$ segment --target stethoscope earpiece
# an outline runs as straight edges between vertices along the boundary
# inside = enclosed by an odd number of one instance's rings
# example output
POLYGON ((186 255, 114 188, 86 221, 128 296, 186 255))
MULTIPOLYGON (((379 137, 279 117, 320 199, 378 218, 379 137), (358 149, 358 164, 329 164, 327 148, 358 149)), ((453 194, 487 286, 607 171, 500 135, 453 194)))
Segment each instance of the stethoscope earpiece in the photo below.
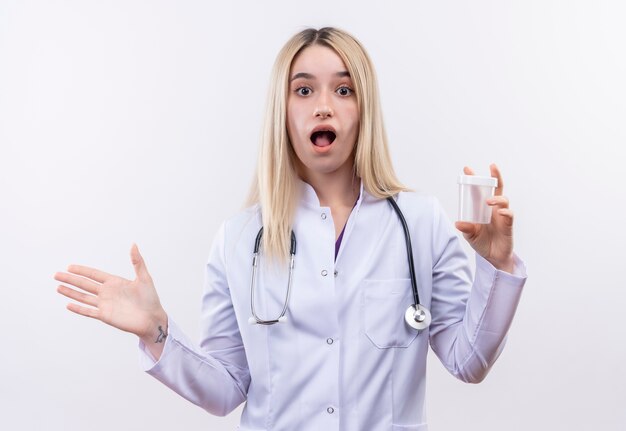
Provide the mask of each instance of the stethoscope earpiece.
POLYGON ((414 329, 419 330, 427 329, 431 322, 431 315, 429 311, 424 307, 420 304, 413 304, 407 308, 405 315, 405 320, 408 325, 414 329))

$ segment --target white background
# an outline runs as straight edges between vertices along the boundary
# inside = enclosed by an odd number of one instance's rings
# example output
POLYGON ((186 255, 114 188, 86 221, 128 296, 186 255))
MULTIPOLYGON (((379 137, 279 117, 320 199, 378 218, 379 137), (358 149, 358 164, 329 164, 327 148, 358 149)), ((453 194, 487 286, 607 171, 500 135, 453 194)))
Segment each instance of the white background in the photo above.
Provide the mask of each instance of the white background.
POLYGON ((456 177, 466 163, 485 175, 492 160, 500 165, 516 216, 516 251, 526 260, 530 277, 504 352, 485 382, 477 386, 456 381, 430 356, 427 406, 431 430, 623 430, 626 423, 626 348, 624 274, 624 146, 626 142, 626 5, 620 1, 577 0, 365 2, 361 0, 300 2, 239 1, 223 2, 181 1, 0 1, 0 427, 4 430, 234 430, 240 410, 225 418, 211 417, 139 370, 135 337, 66 311, 52 274, 75 262, 132 277, 128 252, 132 242, 139 243, 167 311, 193 337, 197 336, 204 263, 219 222, 241 208, 253 173, 270 69, 276 53, 289 36, 307 26, 335 25, 354 33, 367 47, 377 67, 393 158, 400 177, 408 185, 439 197, 452 220, 456 213, 456 177))

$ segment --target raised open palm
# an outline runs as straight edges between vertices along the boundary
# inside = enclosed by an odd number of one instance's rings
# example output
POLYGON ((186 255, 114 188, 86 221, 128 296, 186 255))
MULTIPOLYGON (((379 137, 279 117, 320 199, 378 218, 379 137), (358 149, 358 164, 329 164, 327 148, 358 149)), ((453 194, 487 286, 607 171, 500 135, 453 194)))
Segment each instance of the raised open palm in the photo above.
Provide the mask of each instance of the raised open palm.
POLYGON ((141 338, 154 336, 157 327, 168 319, 161 305, 151 277, 141 256, 136 245, 131 247, 131 260, 135 270, 136 277, 133 281, 92 268, 79 265, 69 265, 66 273, 61 272, 54 274, 54 280, 73 286, 59 285, 57 291, 63 295, 80 303, 71 303, 66 306, 72 312, 99 320, 119 329, 135 334, 141 338))

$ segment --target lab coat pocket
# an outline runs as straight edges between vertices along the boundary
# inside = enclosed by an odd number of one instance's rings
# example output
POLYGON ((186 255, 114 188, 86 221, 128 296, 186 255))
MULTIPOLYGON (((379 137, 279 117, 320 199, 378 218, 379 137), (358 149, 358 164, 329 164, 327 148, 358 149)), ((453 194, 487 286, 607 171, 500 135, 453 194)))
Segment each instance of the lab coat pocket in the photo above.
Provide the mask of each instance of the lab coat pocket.
POLYGON ((404 348, 409 346, 417 336, 418 332, 410 328, 405 322, 404 318, 406 310, 413 302, 410 279, 393 279, 389 280, 363 280, 362 312, 363 324, 365 334, 375 346, 382 349, 389 348, 404 348))

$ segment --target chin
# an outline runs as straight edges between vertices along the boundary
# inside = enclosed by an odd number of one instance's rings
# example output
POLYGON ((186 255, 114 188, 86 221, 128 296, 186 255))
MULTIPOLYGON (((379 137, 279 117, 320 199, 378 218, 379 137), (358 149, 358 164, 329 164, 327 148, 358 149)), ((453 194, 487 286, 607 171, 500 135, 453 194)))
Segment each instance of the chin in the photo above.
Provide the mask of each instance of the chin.
POLYGON ((306 164, 305 169, 307 172, 319 175, 331 175, 346 168, 349 163, 351 169, 352 164, 349 160, 345 160, 338 162, 335 160, 316 160, 315 162, 306 164))

